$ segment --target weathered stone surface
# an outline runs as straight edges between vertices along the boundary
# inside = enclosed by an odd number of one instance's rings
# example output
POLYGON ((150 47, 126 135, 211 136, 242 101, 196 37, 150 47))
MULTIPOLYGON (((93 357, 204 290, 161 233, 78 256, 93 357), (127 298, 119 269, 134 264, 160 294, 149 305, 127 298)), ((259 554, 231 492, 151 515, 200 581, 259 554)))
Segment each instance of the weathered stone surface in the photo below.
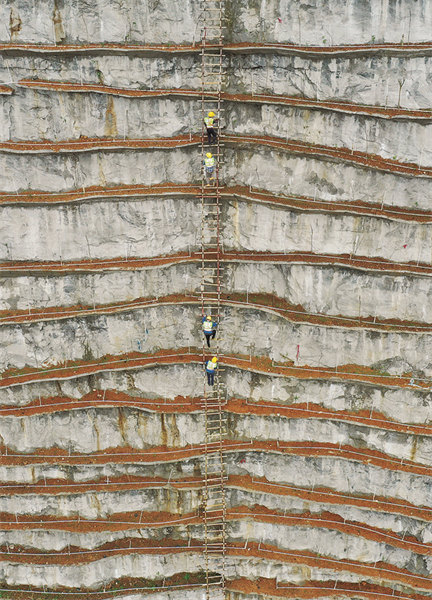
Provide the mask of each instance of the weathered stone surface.
MULTIPOLYGON (((32 207, 12 206, 1 208, 3 218, 0 228, 2 260, 14 257, 15 260, 31 260, 38 259, 43 261, 61 259, 66 261, 81 260, 86 258, 151 257, 196 249, 200 241, 200 233, 195 226, 200 217, 200 206, 197 200, 165 197, 162 201, 155 198, 109 201, 105 200, 49 207, 38 206, 32 207), (12 231, 8 225, 12 220, 17 226, 12 231)), ((114 153, 112 159, 117 160, 114 153)))
MULTIPOLYGON (((432 234, 432 225, 428 223, 414 223, 405 221, 393 221, 374 217, 343 214, 316 213, 290 210, 283 207, 274 207, 258 204, 252 208, 249 202, 233 200, 226 204, 226 225, 224 231, 224 243, 231 248, 246 250, 281 252, 314 252, 325 255, 332 254, 343 254, 383 258, 397 262, 430 262, 430 238, 432 234)), ((258 163, 258 156, 252 161, 258 163)))
MULTIPOLYGON (((299 4, 293 0, 282 0, 267 2, 252 0, 232 0, 227 3, 229 18, 229 39, 240 41, 288 42, 307 45, 352 44, 382 42, 419 42, 428 40, 432 21, 432 13, 427 1, 376 4, 370 1, 359 3, 355 1, 331 0, 326 7, 326 17, 323 25, 320 3, 316 0, 308 4, 299 4)), ((200 5, 197 0, 187 0, 174 4, 166 0, 151 0, 143 6, 137 0, 115 3, 105 1, 94 4, 81 0, 55 5, 46 0, 39 0, 33 4, 8 0, 3 4, 0 16, 5 23, 10 23, 1 36, 6 41, 49 43, 67 43, 112 42, 150 44, 195 42, 199 40, 199 15, 200 5)))
POLYGON ((91 307, 97 298, 98 304, 129 302, 138 298, 155 298, 171 294, 191 293, 199 287, 201 280, 201 274, 197 264, 175 264, 162 267, 150 267, 137 270, 99 272, 95 273, 80 273, 60 274, 59 276, 45 275, 6 277, 0 277, 0 310, 11 310, 33 308, 85 305, 91 307))
POLYGON ((310 57, 306 55, 262 53, 257 49, 253 53, 234 55, 230 57, 230 66, 233 76, 229 83, 230 91, 257 94, 269 94, 284 95, 322 100, 345 101, 357 104, 376 105, 384 107, 425 108, 430 107, 431 101, 429 74, 430 56, 376 54, 372 56, 365 54, 351 54, 334 57, 326 55, 310 57))
MULTIPOLYGON (((315 581, 375 582, 407 596, 421 589, 430 572, 429 545, 432 539, 430 481, 432 413, 428 380, 423 388, 337 380, 303 379, 257 371, 248 361, 248 356, 328 368, 351 363, 386 373, 431 378, 430 333, 293 322, 265 307, 221 305, 218 352, 243 357, 242 368, 227 368, 224 377, 227 399, 247 400, 251 414, 227 410, 228 439, 330 445, 335 453, 324 456, 300 456, 298 450, 227 450, 226 507, 256 511, 259 504, 278 517, 309 512, 320 521, 318 526, 261 522, 243 515, 227 522, 227 542, 272 544, 290 552, 348 560, 333 570, 271 558, 226 557, 226 579, 269 577, 299 585, 315 581), (413 589, 377 570, 370 578, 353 571, 349 563, 354 560, 372 567, 381 561, 413 573, 413 589), (336 531, 331 519, 358 523, 357 533, 336 531), (257 477, 284 486, 270 493, 258 489, 257 477), (375 465, 366 451, 384 452, 393 462, 375 465), (297 416, 281 414, 275 403, 303 409, 297 416), (397 431, 400 424, 422 426, 426 429, 397 431), (370 530, 387 532, 390 537, 371 539, 370 530), (258 402, 274 412, 260 416, 258 402), (411 473, 409 460, 426 469, 411 473), (357 455, 346 455, 345 446, 356 449, 357 455), (408 517, 404 502, 415 506, 408 517)), ((54 593, 62 585, 95 590, 120 577, 162 580, 174 574, 194 573, 206 567, 202 553, 143 555, 133 549, 133 542, 203 539, 202 522, 191 526, 144 523, 110 532, 102 523, 116 514, 170 513, 179 520, 191 512, 202 517, 204 458, 195 451, 180 461, 152 448, 161 445, 173 448, 205 441, 204 412, 181 413, 180 405, 203 396, 205 376, 201 362, 159 366, 43 381, 0 388, 0 439, 10 454, 0 467, 0 512, 16 515, 14 529, 0 531, 0 544, 8 544, 10 556, 0 563, 1 585, 31 586, 54 593), (132 547, 123 555, 82 555, 75 564, 35 564, 31 552, 92 549, 130 537, 132 547), (46 518, 95 520, 89 532, 57 530, 46 518), (66 461, 23 464, 18 454, 51 452, 63 448, 66 461), (117 460, 116 453, 126 446, 149 451, 148 464, 132 452, 126 463, 117 460), (23 516, 45 519, 44 529, 20 529, 23 516), (128 478, 153 478, 152 487, 127 488, 128 478), (114 400, 114 392, 142 403, 132 408, 114 400), (198 479, 196 487, 175 488, 175 480, 198 479), (90 464, 89 453, 106 454, 106 464, 90 464), (82 408, 99 391, 106 404, 82 408), (69 452, 81 453, 88 464, 74 464, 69 452), (16 560, 15 544, 31 553, 16 560), (28 487, 9 494, 11 484, 28 487)), ((201 132, 201 116, 196 96, 134 98, 107 94, 109 86, 130 89, 201 89, 199 50, 175 54, 134 49, 112 51, 107 44, 191 44, 200 38, 199 0, 97 1, 6 0, 0 8, 1 41, 58 44, 58 53, 1 51, 0 78, 13 92, 0 94, 0 140, 63 140, 84 137, 154 138, 201 132), (18 84, 24 78, 107 86, 102 93, 28 89, 18 84), (63 53, 65 44, 102 44, 100 50, 63 53)), ((324 51, 233 49, 226 52, 227 90, 232 93, 283 95, 391 107, 430 109, 430 50, 408 49, 407 42, 430 41, 432 12, 425 0, 371 2, 358 0, 299 3, 292 0, 227 0, 227 40, 321 46, 324 51), (367 44, 360 53, 340 48, 335 56, 325 48, 344 44, 367 44), (396 42, 394 49, 378 50, 377 42, 396 42)), ((201 208, 199 199, 173 194, 169 196, 99 198, 50 206, 41 201, 0 207, 0 262, 62 260, 64 273, 14 271, 6 264, 0 279, 0 311, 101 305, 200 291, 200 262, 137 268, 130 260, 201 249, 201 208), (117 270, 74 272, 70 262, 121 259, 117 270)), ((297 209, 222 196, 220 237, 224 251, 361 255, 392 262, 431 265, 431 224, 375 214, 359 216, 353 210, 312 212, 305 202, 297 209)), ((106 355, 185 348, 202 352, 201 305, 173 300, 172 304, 94 315, 73 314, 48 321, 0 323, 0 370, 77 360, 99 362, 106 355)), ((355 268, 305 264, 244 262, 232 255, 222 274, 223 294, 270 294, 308 312, 352 318, 400 319, 430 325, 430 274, 392 274, 355 268)), ((225 145, 221 182, 231 186, 252 186, 277 194, 409 208, 414 212, 430 211, 431 183, 424 174, 395 174, 342 159, 290 153, 250 142, 225 145)), ((393 119, 271 104, 225 101, 224 132, 277 137, 326 146, 347 148, 402 161, 431 165, 430 121, 406 115, 393 119)), ((198 145, 185 148, 50 153, 0 153, 1 192, 19 193, 33 189, 56 193, 95 186, 200 182, 201 153, 198 145)), ((193 589, 174 596, 199 600, 204 589, 193 589)), ((227 593, 229 599, 260 600, 257 594, 227 593)), ((173 593, 154 591, 150 598, 175 600, 173 593)), ((210 558, 210 570, 220 571, 219 558, 210 558)), ((141 600, 145 594, 131 592, 126 598, 141 600)), ((204 242, 210 242, 208 222, 204 228, 204 242)))
POLYGON ((232 263, 227 265, 226 287, 233 292, 270 294, 285 299, 294 306, 301 305, 307 312, 334 315, 350 315, 355 318, 359 316, 366 317, 375 315, 379 318, 394 318, 409 321, 422 321, 430 323, 432 315, 429 311, 430 299, 432 292, 430 277, 370 273, 339 267, 299 264, 291 265, 258 263, 232 263))
POLYGON ((300 195, 329 201, 333 200, 344 201, 361 201, 369 203, 428 209, 432 194, 429 178, 389 173, 379 170, 352 165, 348 162, 342 162, 290 154, 281 150, 272 150, 262 147, 252 148, 243 143, 243 149, 236 145, 235 149, 226 151, 227 165, 224 171, 226 183, 234 182, 239 185, 246 185, 264 189, 277 194, 300 195))
MULTIPOLYGON (((227 306, 225 310, 224 337, 220 345, 221 350, 229 354, 266 356, 276 361, 295 361, 299 365, 336 367, 345 364, 357 364, 371 366, 385 374, 401 374, 415 370, 429 377, 432 373, 432 367, 428 351, 431 340, 431 333, 371 331, 361 328, 351 329, 331 326, 293 323, 267 309, 235 308, 227 306), (253 333, 259 325, 261 335, 257 338, 253 333)), ((40 367, 44 361, 53 360, 59 363, 70 360, 88 360, 99 359, 108 354, 121 354, 136 350, 137 340, 142 340, 141 352, 151 353, 161 349, 199 347, 201 335, 196 314, 196 306, 184 305, 176 308, 176 319, 173 319, 173 306, 150 307, 119 314, 113 314, 75 318, 16 326, 4 326, 1 346, 3 353, 0 365, 3 370, 9 367, 40 367), (182 328, 178 328, 178 321, 182 322, 182 328)))

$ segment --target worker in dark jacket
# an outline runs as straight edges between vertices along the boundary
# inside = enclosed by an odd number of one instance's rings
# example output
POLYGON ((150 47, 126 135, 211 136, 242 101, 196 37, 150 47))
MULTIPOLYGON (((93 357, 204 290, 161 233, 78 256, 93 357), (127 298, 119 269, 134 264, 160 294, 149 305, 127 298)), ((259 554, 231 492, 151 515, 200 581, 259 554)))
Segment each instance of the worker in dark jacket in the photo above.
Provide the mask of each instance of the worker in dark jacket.
POLYGON ((216 332, 217 322, 213 321, 211 315, 205 315, 202 319, 202 324, 204 335, 205 335, 208 347, 210 347, 210 340, 215 338, 216 332))
POLYGON ((208 381, 208 385, 213 387, 214 383, 214 377, 217 366, 217 361, 218 361, 217 357, 214 357, 210 360, 206 361, 205 366, 206 366, 206 370, 208 381))
POLYGON ((208 139, 208 144, 217 143, 217 134, 215 128, 218 121, 215 117, 215 113, 210 110, 207 117, 204 118, 204 121, 206 128, 208 139))

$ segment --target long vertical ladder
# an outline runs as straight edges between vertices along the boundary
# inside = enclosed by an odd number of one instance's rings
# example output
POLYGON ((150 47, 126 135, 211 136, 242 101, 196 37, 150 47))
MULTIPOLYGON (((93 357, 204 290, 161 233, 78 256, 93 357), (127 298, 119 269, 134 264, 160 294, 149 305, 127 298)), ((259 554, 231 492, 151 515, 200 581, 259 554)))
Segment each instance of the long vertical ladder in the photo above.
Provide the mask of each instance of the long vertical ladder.
MULTIPOLYGON (((219 324, 216 339, 212 341, 212 346, 209 351, 203 339, 203 362, 215 355, 219 360, 221 356, 219 346, 223 329, 223 316, 221 312, 221 278, 222 274, 221 259, 220 225, 221 215, 221 185, 220 178, 223 146, 220 139, 220 125, 223 117, 222 90, 224 84, 223 59, 223 24, 225 0, 201 0, 202 11, 201 56, 202 81, 201 90, 201 115, 202 131, 201 156, 202 165, 207 152, 211 152, 216 160, 213 185, 207 188, 203 166, 200 198, 201 204, 202 273, 200 294, 201 300, 201 315, 210 314, 219 324), (219 120, 217 144, 208 145, 204 122, 204 118, 211 109, 219 120)), ((205 441, 204 508, 203 512, 204 524, 204 545, 206 576, 206 600, 210 600, 212 594, 219 597, 225 594, 226 506, 225 481, 226 477, 223 449, 223 441, 227 434, 226 414, 224 410, 226 398, 223 370, 218 361, 214 387, 208 387, 205 380, 202 403, 205 413, 205 441)))

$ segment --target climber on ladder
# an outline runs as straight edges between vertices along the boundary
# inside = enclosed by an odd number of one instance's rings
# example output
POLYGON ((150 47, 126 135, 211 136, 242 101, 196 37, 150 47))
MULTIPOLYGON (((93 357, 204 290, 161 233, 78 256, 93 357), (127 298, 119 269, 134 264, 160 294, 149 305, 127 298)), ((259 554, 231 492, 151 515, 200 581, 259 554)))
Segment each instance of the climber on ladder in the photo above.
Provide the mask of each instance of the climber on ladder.
POLYGON ((214 339, 216 334, 216 328, 218 324, 217 322, 213 321, 212 322, 212 317, 209 315, 205 315, 202 319, 202 324, 204 335, 205 335, 208 347, 210 347, 210 339, 214 339))
POLYGON ((218 119, 215 119, 215 113, 210 110, 207 117, 204 118, 204 121, 206 128, 208 140, 208 144, 210 145, 217 142, 217 133, 215 129, 215 124, 217 127, 218 119))
POLYGON ((206 153, 206 157, 204 160, 206 183, 207 187, 208 186, 212 185, 209 183, 214 181, 214 177, 215 159, 212 154, 210 152, 206 153))
POLYGON ((205 364, 207 375, 208 383, 209 387, 214 385, 214 379, 215 371, 217 367, 217 361, 218 361, 217 357, 213 357, 211 360, 207 360, 205 364))

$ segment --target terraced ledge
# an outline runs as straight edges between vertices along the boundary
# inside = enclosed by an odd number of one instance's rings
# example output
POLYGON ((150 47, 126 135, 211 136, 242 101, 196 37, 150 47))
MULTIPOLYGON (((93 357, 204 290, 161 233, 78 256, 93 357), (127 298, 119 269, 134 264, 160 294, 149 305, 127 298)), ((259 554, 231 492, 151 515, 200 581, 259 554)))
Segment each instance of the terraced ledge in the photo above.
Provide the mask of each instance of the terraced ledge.
MULTIPOLYGON (((432 548, 430 544, 421 543, 413 536, 402 537, 392 532, 356 521, 345 520, 339 515, 327 512, 316 515, 309 512, 299 513, 273 512, 265 506, 255 505, 253 509, 246 506, 239 506, 227 509, 226 518, 228 522, 243 520, 280 525, 287 527, 304 527, 324 529, 358 537, 415 553, 419 555, 428 556, 432 554, 432 548)), ((190 525, 201 525, 203 521, 202 515, 195 513, 180 516, 172 513, 148 513, 142 512, 140 521, 135 521, 135 527, 146 528, 184 527, 190 525)), ((14 546, 11 550, 8 545, 3 544, 0 548, 1 555, 7 560, 28 556, 47 556, 55 553, 43 551, 39 551, 33 547, 31 553, 28 546, 14 546)), ((75 556, 82 553, 88 555, 88 551, 78 547, 69 547, 54 554, 59 558, 65 555, 70 556, 75 556)), ((136 543, 136 537, 126 537, 121 540, 121 544, 128 544, 133 547, 136 543)), ((92 550, 94 554, 107 552, 106 546, 92 550)), ((115 551, 115 547, 107 551, 115 551)), ((119 540, 112 545, 119 544, 119 540)), ((50 493, 58 493, 57 490, 50 493)), ((130 530, 132 524, 128 524, 130 530)))
MULTIPOLYGON (((100 357, 96 362, 80 361, 67 362, 61 365, 35 370, 25 368, 20 370, 12 369, 1 373, 0 387, 3 388, 41 381, 52 381, 72 379, 101 372, 131 370, 139 368, 148 368, 165 364, 186 364, 195 363, 202 364, 203 360, 202 352, 191 348, 164 350, 148 355, 141 354, 137 352, 113 356, 109 355, 100 357)), ((292 363, 275 363, 266 356, 260 357, 220 354, 221 358, 224 365, 252 371, 258 373, 272 374, 300 379, 356 381, 370 383, 376 386, 381 386, 399 388, 413 387, 419 391, 430 391, 431 387, 430 379, 414 378, 410 374, 392 375, 383 374, 363 365, 341 365, 336 368, 323 367, 296 366, 292 363)))
MULTIPOLYGON (((292 54, 326 55, 373 54, 379 53, 391 54, 426 55, 432 52, 432 42, 410 43, 358 44, 350 45, 310 46, 282 43, 267 43, 249 42, 247 43, 226 43, 222 45, 225 52, 236 52, 240 53, 261 51, 270 52, 280 52, 292 54)), ((153 45, 109 43, 74 44, 64 44, 60 45, 52 44, 22 43, 0 43, 0 52, 11 51, 46 53, 117 53, 166 53, 170 54, 183 53, 200 53, 202 48, 201 44, 185 45, 153 45)), ((206 44, 206 48, 220 48, 219 44, 206 44)))
MULTIPOLYGON (((323 597, 328 598, 334 597, 338 599, 343 595, 349 597, 353 596, 367 600, 388 600, 392 598, 396 600, 430 600, 430 596, 416 593, 400 592, 395 592, 394 588, 371 584, 364 581, 359 583, 341 582, 337 580, 311 581, 301 586, 287 583, 279 583, 275 580, 258 577, 253 580, 245 578, 230 580, 225 580, 225 586, 228 591, 240 594, 256 594, 261 597, 300 598, 307 600, 323 597)), ((81 591, 61 588, 53 591, 31 588, 2 588, 0 591, 8 593, 8 597, 14 600, 20 600, 24 592, 39 600, 45 600, 49 596, 61 593, 61 597, 65 600, 71 600, 75 598, 90 597, 96 600, 105 600, 111 597, 117 597, 139 593, 141 595, 153 594, 156 592, 167 593, 173 590, 180 592, 204 588, 205 583, 172 583, 181 580, 196 581, 203 574, 183 573, 162 581, 147 581, 149 587, 142 587, 144 579, 128 580, 121 579, 98 590, 89 590, 81 591)), ((215 574, 211 576, 210 585, 221 585, 215 581, 220 577, 215 574)))
POLYGON ((136 150, 176 148, 196 145, 201 142, 201 137, 195 136, 178 136, 167 138, 137 139, 91 138, 80 138, 76 140, 68 140, 60 142, 48 141, 24 141, 16 142, 12 141, 0 142, 0 152, 41 154, 52 153, 88 152, 97 150, 124 149, 136 150))
MULTIPOLYGON (((432 590, 432 579, 395 566, 389 563, 379 562, 372 566, 358 561, 332 558, 319 555, 309 551, 283 550, 274 545, 252 542, 240 543, 228 542, 226 546, 226 557, 250 558, 254 557, 261 560, 282 562, 289 564, 296 564, 347 572, 405 584, 417 589, 432 590)), ((134 547, 129 546, 128 539, 106 544, 99 550, 80 551, 76 554, 70 553, 49 552, 39 553, 24 553, 14 556, 14 563, 68 565, 82 563, 82 557, 86 555, 86 562, 95 561, 108 555, 147 554, 170 555, 180 553, 202 553, 204 549, 202 542, 191 538, 185 546, 185 540, 158 540, 154 542, 134 538, 134 547)))
POLYGON ((197 53, 201 52, 201 45, 184 44, 160 45, 127 44, 111 43, 69 44, 55 45, 57 44, 19 43, 10 42, 8 43, 0 43, 0 52, 6 52, 10 51, 19 52, 42 53, 53 53, 57 54, 70 53, 106 53, 110 54, 117 53, 128 53, 132 52, 164 54, 190 53, 194 52, 197 53))
MULTIPOLYGON (((320 326, 362 329, 377 331, 410 332, 426 333, 432 331, 432 324, 394 319, 382 319, 374 317, 355 317, 340 315, 328 315, 324 313, 312 313, 305 310, 302 306, 289 304, 286 300, 269 294, 245 293, 233 292, 229 294, 221 294, 221 305, 235 307, 250 308, 279 315, 290 321, 320 326)), ((10 310, 0 311, 0 325, 25 322, 35 322, 66 319, 91 315, 119 313, 151 307, 164 305, 195 304, 200 305, 200 299, 199 295, 172 294, 155 298, 138 298, 132 301, 101 305, 85 306, 54 307, 12 311, 10 310)))
POLYGON ((270 481, 264 477, 259 478, 248 475, 229 475, 227 485, 241 489, 261 492, 267 494, 300 498, 310 502, 314 502, 344 506, 353 506, 379 512, 397 514, 411 517, 428 522, 432 521, 432 508, 424 506, 418 506, 397 498, 381 496, 375 494, 358 496, 340 492, 331 488, 318 487, 306 488, 270 481))
MULTIPOLYGON (((40 398, 20 407, 0 407, 0 416, 24 416, 37 415, 99 407, 107 408, 112 406, 131 407, 160 414, 195 413, 204 410, 202 398, 186 398, 179 396, 173 401, 162 398, 138 398, 113 389, 92 390, 80 398, 64 397, 58 397, 40 398)), ((323 419, 327 421, 346 422, 358 424, 371 428, 395 431, 415 435, 432 436, 432 425, 420 425, 412 423, 405 423, 389 419, 385 415, 375 411, 364 410, 359 412, 330 410, 312 402, 308 403, 295 403, 288 406, 280 403, 267 401, 251 402, 241 398, 230 398, 223 405, 224 413, 264 416, 279 416, 291 419, 323 419)))
MULTIPOLYGON (((391 531, 359 522, 347 520, 337 514, 328 512, 316 513, 305 512, 301 513, 274 512, 265 506, 256 504, 252 509, 244 505, 226 509, 226 521, 251 520, 257 523, 267 523, 293 527, 305 527, 325 529, 351 535, 385 544, 421 555, 428 556, 432 554, 432 546, 418 541, 414 536, 401 536, 391 531)), ((119 531, 147 528, 183 527, 202 524, 202 515, 197 512, 185 514, 140 511, 135 513, 121 513, 113 515, 106 519, 83 520, 73 517, 44 516, 37 525, 25 517, 17 523, 14 515, 10 515, 12 527, 6 527, 7 530, 26 530, 31 529, 56 530, 76 532, 119 531)), ((47 482, 47 486, 23 486, 10 493, 35 494, 84 493, 97 490, 112 491, 96 484, 83 484, 84 488, 70 484, 53 486, 47 482)), ((15 546, 13 550, 3 544, 0 550, 9 558, 26 554, 27 547, 15 546)), ((78 554, 80 549, 67 548, 67 553, 78 554)), ((130 538, 132 545, 136 539, 130 538)), ((141 489, 130 487, 126 489, 141 489)), ((0 520, 0 527, 4 529, 0 520)), ((120 487, 113 489, 124 489, 120 487)))
MULTIPOLYGON (((372 116, 387 119, 399 119, 428 120, 432 119, 432 109, 417 110, 407 109, 397 107, 386 107, 375 105, 364 105, 340 101, 323 101, 300 97, 294 97, 285 95, 241 94, 222 93, 222 98, 228 101, 246 103, 260 103, 279 104, 307 109, 316 109, 349 114, 372 116)), ((183 97, 190 98, 202 96, 200 90, 182 88, 145 90, 115 87, 98 84, 85 84, 73 82, 53 81, 38 79, 22 79, 16 84, 20 87, 60 92, 95 93, 137 98, 156 97, 183 97)), ((216 94, 208 93, 205 95, 217 97, 216 94)))
POLYGON ((326 557, 322 557, 307 551, 289 551, 281 550, 274 546, 268 544, 248 542, 244 548, 239 545, 227 544, 227 556, 243 556, 254 557, 260 559, 279 561, 290 564, 300 564, 315 567, 353 573, 370 577, 378 578, 382 581, 395 581, 406 584, 417 589, 428 590, 432 590, 432 578, 414 574, 405 569, 401 569, 387 563, 378 562, 373 567, 357 561, 342 559, 335 559, 326 557))
MULTIPOLYGON (((23 600, 23 598, 34 598, 38 600, 61 596, 62 600, 71 600, 75 598, 91 598, 95 600, 104 600, 121 596, 128 596, 132 593, 138 593, 142 595, 150 595, 159 592, 166 593, 172 591, 184 592, 206 587, 205 578, 205 573, 201 572, 195 573, 189 572, 185 573, 179 573, 161 580, 153 580, 141 578, 118 578, 98 589, 81 587, 78 589, 59 586, 54 589, 17 586, 0 587, 0 592, 6 593, 11 600, 23 600)), ((220 576, 210 573, 210 586, 220 586, 220 576)))
MULTIPOLYGON (((219 441, 208 444, 189 445, 181 447, 153 446, 143 450, 128 446, 111 448, 107 448, 103 451, 81 454, 70 451, 66 451, 57 447, 47 448, 39 448, 37 453, 27 453, 17 452, 5 445, 0 446, 0 452, 2 456, 2 465, 23 465, 40 463, 42 459, 45 463, 54 464, 58 463, 75 465, 86 464, 104 464, 112 462, 121 463, 131 462, 146 464, 158 464, 200 457, 208 453, 217 453, 221 447, 219 441)), ((227 453, 267 453, 291 456, 337 458, 370 465, 389 470, 426 476, 430 476, 430 467, 410 460, 396 458, 383 452, 366 448, 362 449, 347 445, 317 442, 280 442, 276 440, 263 441, 224 439, 222 443, 222 452, 227 453)))
MULTIPOLYGON (((309 143, 266 136, 252 136, 225 134, 220 138, 229 145, 249 145, 276 148, 292 154, 351 163, 372 169, 402 175, 406 175, 418 177, 432 177, 432 167, 427 167, 412 163, 406 163, 391 159, 386 159, 378 155, 342 148, 338 148, 309 143)), ((201 141, 201 136, 192 135, 186 136, 177 136, 166 138, 133 139, 95 138, 81 138, 77 140, 66 140, 58 142, 48 140, 44 141, 8 141, 0 142, 0 152, 41 154, 53 153, 87 152, 99 150, 134 150, 178 148, 198 145, 201 141)))
POLYGON ((0 193, 0 205, 15 204, 59 204, 77 202, 92 199, 127 197, 164 196, 195 196, 201 194, 201 186, 195 185, 188 185, 168 182, 163 184, 156 184, 152 186, 138 185, 125 185, 107 187, 97 186, 91 186, 84 188, 59 193, 33 190, 26 192, 15 194, 10 194, 0 193))
MULTIPOLYGON (((401 499, 376 495, 366 495, 358 496, 323 487, 306 488, 270 481, 265 478, 254 478, 249 475, 230 475, 226 478, 226 488, 264 493, 270 495, 299 498, 308 502, 321 503, 327 511, 327 505, 359 507, 376 512, 387 513, 410 517, 426 522, 432 522, 432 508, 424 506, 415 505, 401 499)), ((37 515, 19 514, 0 513, 0 530, 37 528, 48 529, 57 528, 73 530, 74 522, 78 522, 78 527, 96 527, 100 520, 89 520, 76 517, 58 517, 51 515, 37 515)), ((202 488, 203 479, 197 478, 168 479, 141 478, 139 482, 131 476, 123 476, 117 481, 110 479, 104 482, 93 482, 92 490, 96 489, 98 485, 106 491, 114 491, 118 489, 130 489, 161 488, 169 486, 176 489, 185 489, 202 488)), ((113 514, 108 518, 102 519, 103 529, 110 528, 110 523, 121 528, 129 528, 129 523, 136 527, 138 512, 130 513, 113 514)), ((58 480, 59 493, 71 490, 63 480, 58 480)), ((82 492, 87 484, 81 484, 75 493, 82 492)), ((79 485, 74 482, 75 488, 79 485)))
POLYGON ((359 583, 341 582, 337 580, 329 581, 312 580, 301 585, 286 583, 279 583, 276 579, 260 578, 252 580, 245 578, 226 581, 226 588, 232 592, 249 595, 254 594, 260 597, 273 597, 313 600, 323 597, 327 599, 333 597, 338 600, 343 597, 350 598, 363 598, 367 600, 387 600, 391 599, 398 600, 430 600, 430 596, 421 595, 416 593, 396 592, 394 588, 385 587, 381 585, 374 585, 363 581, 359 583))
POLYGON ((397 174, 424 177, 432 177, 432 167, 426 167, 412 163, 406 163, 391 159, 385 159, 378 155, 353 150, 346 148, 337 148, 297 141, 298 140, 285 140, 268 136, 252 136, 225 134, 222 139, 228 144, 234 145, 239 144, 250 144, 254 146, 265 146, 282 150, 293 154, 297 154, 309 157, 313 156, 318 158, 336 160, 351 163, 376 170, 397 174))
MULTIPOLYGON (((430 600, 430 596, 421 595, 417 593, 395 592, 393 588, 370 584, 365 582, 357 583, 347 583, 336 580, 327 581, 312 581, 301 586, 290 584, 280 584, 275 580, 259 578, 252 580, 243 578, 231 580, 225 580, 225 586, 228 591, 240 594, 256 594, 262 597, 300 598, 310 600, 322 597, 329 598, 333 596, 340 598, 341 594, 360 598, 380 600, 389 600, 389 596, 395 600, 430 600)), ((64 600, 71 600, 75 598, 90 597, 96 600, 105 600, 111 597, 117 597, 139 593, 141 595, 153 594, 156 592, 167 593, 173 590, 180 592, 204 588, 204 583, 185 583, 181 584, 171 583, 173 581, 186 580, 186 576, 193 581, 203 574, 177 574, 174 578, 168 578, 162 582, 150 582, 148 587, 142 587, 143 583, 142 578, 134 580, 116 580, 116 582, 98 590, 75 591, 62 589, 61 596, 64 600)), ((34 596, 38 600, 45 600, 50 595, 58 595, 59 591, 48 591, 40 589, 26 588, 23 592, 34 596)), ((22 596, 21 588, 8 587, 0 590, 8 593, 8 597, 14 600, 20 600, 22 596)), ((215 581, 220 578, 216 573, 211 580, 210 585, 221 585, 215 581)))
MULTIPOLYGON (((326 212, 366 215, 394 220, 422 222, 428 223, 432 221, 432 211, 427 211, 369 203, 358 201, 327 201, 311 197, 290 195, 286 196, 275 195, 261 189, 243 186, 225 186, 219 189, 221 197, 226 198, 232 197, 251 201, 285 206, 305 211, 326 212)), ((195 197, 201 195, 201 186, 189 184, 166 183, 152 186, 139 185, 106 187, 94 186, 62 193, 50 193, 42 191, 32 191, 16 194, 0 194, 0 205, 19 204, 57 204, 81 202, 91 199, 114 199, 126 197, 169 196, 195 197)))
MULTIPOLYGON (((410 262, 406 263, 391 261, 377 257, 373 258, 344 254, 335 255, 298 252, 294 253, 282 253, 239 251, 228 251, 219 253, 221 262, 232 262, 236 263, 251 262, 321 265, 327 266, 332 265, 369 272, 432 276, 432 264, 410 262)), ((33 273, 49 273, 92 272, 116 270, 130 270, 189 262, 201 262, 202 256, 199 252, 184 252, 164 256, 133 258, 115 257, 111 259, 93 259, 77 261, 38 261, 23 261, 17 262, 11 261, 0 263, 0 273, 9 274, 22 272, 26 274, 33 273)), ((214 255, 204 253, 204 259, 214 260, 214 255)))

